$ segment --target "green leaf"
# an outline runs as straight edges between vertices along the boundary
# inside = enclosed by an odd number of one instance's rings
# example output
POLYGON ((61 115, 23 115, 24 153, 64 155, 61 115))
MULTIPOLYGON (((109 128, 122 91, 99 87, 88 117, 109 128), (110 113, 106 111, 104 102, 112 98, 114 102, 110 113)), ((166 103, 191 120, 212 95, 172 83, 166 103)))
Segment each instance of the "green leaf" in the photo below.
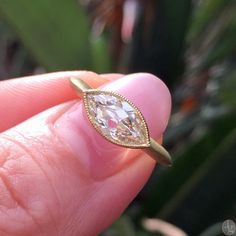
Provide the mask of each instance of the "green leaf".
POLYGON ((190 29, 188 40, 190 47, 188 50, 188 55, 191 55, 193 61, 189 65, 189 69, 188 74, 194 73, 197 74, 201 71, 206 70, 217 63, 220 63, 224 60, 230 59, 234 54, 236 43, 235 39, 236 33, 236 16, 235 18, 236 1, 229 0, 225 1, 219 0, 214 1, 210 0, 211 1, 202 2, 197 12, 199 12, 195 18, 194 22, 190 29), (195 26, 196 22, 201 22, 199 28, 195 26))
POLYGON ((29 49, 36 60, 49 71, 56 70, 83 69, 91 69, 91 50, 89 40, 89 29, 87 19, 82 9, 76 0, 54 0, 50 1, 46 0, 36 0, 38 1, 24 0, 15 1, 9 0, 0 0, 0 12, 1 16, 15 31, 26 47, 29 49))
POLYGON ((92 57, 93 66, 93 70, 97 72, 98 73, 106 73, 111 72, 111 61, 108 50, 108 46, 107 39, 106 40, 105 36, 100 36, 97 38, 91 39, 92 57))
POLYGON ((230 74, 224 74, 225 80, 223 82, 219 92, 221 97, 225 103, 235 108, 236 106, 236 70, 233 71, 232 70, 230 74))
POLYGON ((209 26, 211 22, 215 20, 218 16, 218 15, 222 13, 222 9, 230 2, 235 1, 233 0, 206 0, 201 2, 199 6, 195 10, 195 12, 190 29, 189 36, 189 40, 190 42, 196 38, 200 34, 209 26))
POLYGON ((235 10, 236 5, 235 5, 234 9, 232 5, 232 10, 230 14, 232 15, 230 16, 226 26, 223 28, 213 44, 213 46, 209 53, 206 57, 202 62, 202 67, 209 67, 213 65, 214 63, 218 63, 226 59, 231 57, 235 54, 236 42, 235 37, 236 39, 236 19, 235 10))

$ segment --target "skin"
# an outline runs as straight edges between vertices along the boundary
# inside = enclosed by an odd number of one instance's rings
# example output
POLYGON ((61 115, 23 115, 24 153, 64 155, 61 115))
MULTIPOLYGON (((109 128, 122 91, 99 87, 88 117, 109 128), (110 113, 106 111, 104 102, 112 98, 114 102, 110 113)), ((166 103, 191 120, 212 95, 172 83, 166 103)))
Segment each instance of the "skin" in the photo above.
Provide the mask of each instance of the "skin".
POLYGON ((92 72, 82 71, 74 71, 72 72, 60 72, 4 81, 0 83, 0 175, 0 235, 5 236, 48 235, 78 236, 76 235, 89 236, 97 235, 114 222, 142 188, 148 179, 156 163, 141 150, 126 149, 110 143, 100 136, 89 123, 84 113, 84 108, 80 100, 69 84, 68 78, 73 76, 79 77, 95 88, 102 86, 106 89, 118 92, 128 98, 137 105, 143 114, 147 122, 151 136, 156 139, 160 139, 166 127, 169 117, 171 104, 169 91, 159 79, 149 74, 136 74, 124 76, 119 74, 98 75, 92 72))

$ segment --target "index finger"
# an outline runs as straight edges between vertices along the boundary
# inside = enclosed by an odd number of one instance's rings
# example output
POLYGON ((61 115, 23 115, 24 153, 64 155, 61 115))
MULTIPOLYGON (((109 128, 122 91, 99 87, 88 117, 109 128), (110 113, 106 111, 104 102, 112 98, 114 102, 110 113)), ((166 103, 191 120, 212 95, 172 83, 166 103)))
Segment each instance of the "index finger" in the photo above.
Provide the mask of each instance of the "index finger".
POLYGON ((67 79, 71 77, 79 77, 95 88, 107 82, 121 77, 121 74, 115 74, 99 75, 93 72, 85 71, 70 71, 66 72, 58 72, 15 79, 7 80, 0 83, 0 115, 1 119, 0 126, 0 133, 18 124, 40 112, 56 105, 70 100, 75 98, 75 94, 68 84, 67 79))

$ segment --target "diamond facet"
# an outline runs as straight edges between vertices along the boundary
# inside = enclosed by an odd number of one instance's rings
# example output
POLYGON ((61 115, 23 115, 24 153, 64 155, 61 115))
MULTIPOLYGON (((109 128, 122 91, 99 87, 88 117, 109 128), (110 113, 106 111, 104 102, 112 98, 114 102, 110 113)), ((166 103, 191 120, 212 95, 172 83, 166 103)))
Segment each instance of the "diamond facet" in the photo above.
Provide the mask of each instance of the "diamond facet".
POLYGON ((88 116, 91 122, 96 129, 106 138, 112 142, 123 146, 134 147, 145 147, 149 145, 149 138, 147 126, 141 113, 134 105, 122 96, 112 92, 96 90, 91 90, 85 93, 85 103, 88 116))

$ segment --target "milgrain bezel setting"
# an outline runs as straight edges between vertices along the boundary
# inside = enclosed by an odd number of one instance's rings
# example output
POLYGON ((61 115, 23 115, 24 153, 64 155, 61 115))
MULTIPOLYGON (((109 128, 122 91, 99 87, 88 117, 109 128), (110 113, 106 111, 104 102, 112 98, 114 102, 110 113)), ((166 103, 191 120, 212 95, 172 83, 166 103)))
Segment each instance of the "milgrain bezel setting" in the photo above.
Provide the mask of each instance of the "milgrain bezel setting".
POLYGON ((115 92, 111 91, 95 89, 91 87, 84 81, 79 78, 75 78, 71 77, 70 80, 72 86, 76 91, 79 97, 83 98, 85 108, 88 119, 93 127, 95 128, 100 135, 110 142, 117 145, 129 148, 140 148, 156 161, 161 164, 168 166, 172 166, 172 159, 170 155, 166 149, 161 145, 154 140, 150 135, 147 124, 141 112, 135 105, 135 104, 128 99, 121 95, 115 92), (94 100, 89 100, 88 95, 103 95, 114 97, 118 100, 114 103, 114 101, 108 99, 103 101, 98 101, 100 98, 96 101, 94 100), (124 124, 128 129, 130 124, 132 129, 130 131, 132 135, 126 136, 125 132, 126 130, 122 128, 124 124), (112 127, 106 119, 110 119, 115 121, 116 128, 112 127), (122 142, 118 141, 112 138, 117 134, 118 139, 126 139, 122 142), (138 142, 135 144, 134 140, 138 137, 142 142, 138 142), (101 105, 100 110, 95 110, 100 107, 95 103, 100 103, 101 105), (103 124, 104 120, 107 121, 106 125, 103 124), (99 119, 101 123, 100 125, 97 124, 99 119), (109 132, 104 134, 104 130, 109 132), (126 104, 122 103, 122 101, 128 103, 126 104), (114 109, 113 105, 118 107, 114 109), (130 110, 131 107, 134 110, 130 110), (98 112, 99 112, 98 118, 97 116, 98 112), (140 129, 140 124, 142 126, 140 129), (104 108, 107 106, 107 109, 104 108), (127 121, 127 117, 128 119, 128 124, 127 121), (123 112, 127 114, 121 113, 123 112), (102 117, 105 119, 100 118, 102 117))
POLYGON ((83 93, 83 99, 86 113, 89 120, 92 126, 96 129, 98 133, 104 137, 108 141, 120 146, 136 149, 134 148, 145 148, 150 147, 150 139, 148 127, 143 115, 140 110, 139 110, 135 104, 125 97, 115 92, 111 91, 93 89, 89 89, 83 93), (143 131, 145 139, 143 144, 127 143, 120 140, 113 139, 112 137, 106 135, 102 132, 100 127, 97 123, 97 122, 94 118, 94 117, 91 113, 89 102, 89 95, 107 95, 112 96, 116 98, 120 101, 124 101, 128 103, 134 110, 140 120, 141 120, 139 129, 143 131))

